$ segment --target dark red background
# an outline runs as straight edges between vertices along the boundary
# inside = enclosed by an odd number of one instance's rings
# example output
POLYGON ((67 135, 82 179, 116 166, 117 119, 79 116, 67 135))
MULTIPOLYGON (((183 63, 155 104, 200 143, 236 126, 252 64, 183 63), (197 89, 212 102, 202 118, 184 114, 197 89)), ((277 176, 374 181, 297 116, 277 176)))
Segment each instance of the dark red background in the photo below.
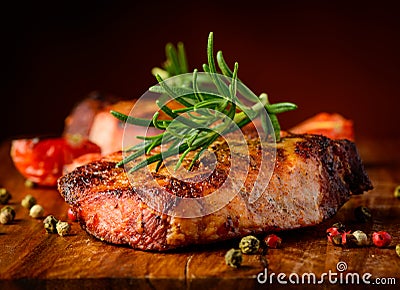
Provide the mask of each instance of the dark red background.
POLYGON ((261 6, 250 1, 220 1, 216 3, 204 1, 165 1, 161 3, 153 1, 139 1, 145 3, 117 4, 113 1, 80 2, 32 1, 32 3, 13 7, 3 7, 2 44, 6 51, 3 55, 5 90, 2 95, 6 105, 2 109, 0 139, 47 134, 56 135, 61 133, 64 119, 75 103, 95 89, 125 98, 139 98, 155 81, 150 72, 154 66, 159 66, 165 58, 164 47, 167 42, 183 41, 186 47, 191 69, 198 68, 206 61, 206 44, 209 31, 215 32, 215 50, 222 50, 228 63, 239 62, 239 76, 255 93, 268 92, 271 101, 290 101, 299 104, 299 110, 279 116, 283 127, 287 128, 321 111, 338 112, 355 121, 356 136, 379 138, 391 136, 400 137, 399 120, 400 91, 399 87, 400 65, 400 17, 394 1, 267 1, 261 6))

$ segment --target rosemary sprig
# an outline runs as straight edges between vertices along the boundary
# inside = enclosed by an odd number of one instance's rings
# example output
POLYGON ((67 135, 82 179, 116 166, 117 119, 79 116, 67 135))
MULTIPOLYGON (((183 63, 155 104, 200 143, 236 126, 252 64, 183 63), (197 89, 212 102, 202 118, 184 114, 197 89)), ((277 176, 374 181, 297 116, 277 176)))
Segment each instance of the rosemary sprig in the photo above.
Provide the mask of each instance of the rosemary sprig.
POLYGON ((166 60, 163 64, 161 68, 156 67, 152 69, 152 74, 155 76, 159 75, 163 78, 167 79, 166 78, 178 75, 187 73, 189 72, 187 59, 185 49, 183 43, 179 42, 175 48, 172 43, 168 43, 165 48, 166 60))
POLYGON ((152 119, 148 120, 125 115, 111 110, 111 114, 120 120, 129 124, 150 127, 156 127, 164 132, 155 136, 137 136, 143 142, 127 150, 129 155, 116 165, 119 167, 133 161, 143 155, 149 156, 131 167, 129 172, 135 171, 149 164, 157 162, 156 172, 166 159, 175 155, 180 155, 174 170, 178 170, 187 156, 191 151, 196 151, 189 166, 189 171, 201 155, 219 136, 226 134, 244 126, 260 115, 263 128, 266 134, 268 126, 266 115, 261 112, 267 112, 274 130, 276 141, 280 141, 280 127, 276 114, 296 109, 297 105, 290 103, 282 103, 270 104, 267 94, 256 95, 238 80, 238 63, 236 62, 232 71, 226 63, 221 51, 217 51, 217 62, 215 62, 213 50, 213 33, 211 32, 208 39, 207 52, 207 64, 202 65, 206 74, 200 74, 195 69, 189 80, 185 74, 179 82, 172 82, 164 81, 164 78, 188 73, 188 68, 185 51, 182 43, 178 44, 177 49, 171 44, 166 44, 166 52, 167 60, 164 64, 164 71, 158 68, 153 70, 159 85, 150 88, 150 91, 164 94, 156 102, 161 111, 167 115, 170 119, 159 119, 160 112, 155 112, 152 119), (218 92, 199 89, 199 83, 209 82, 210 79, 218 92), (152 149, 168 143, 168 149, 162 152, 151 155, 152 149), (174 100, 181 104, 182 108, 174 109, 168 107, 168 100, 174 100), (255 104, 248 106, 238 99, 237 91, 248 101, 255 104), (217 65, 222 74, 218 74, 217 65))

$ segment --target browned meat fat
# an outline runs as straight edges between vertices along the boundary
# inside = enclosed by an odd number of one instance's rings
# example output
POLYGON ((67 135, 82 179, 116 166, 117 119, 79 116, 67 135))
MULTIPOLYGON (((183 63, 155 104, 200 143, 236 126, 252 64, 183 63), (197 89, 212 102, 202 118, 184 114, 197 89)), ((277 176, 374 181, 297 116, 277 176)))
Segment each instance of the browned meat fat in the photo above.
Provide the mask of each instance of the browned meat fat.
MULTIPOLYGON (((249 195, 258 171, 257 166, 250 166, 249 171, 239 169, 239 174, 246 174, 246 180, 243 188, 226 206, 215 212, 199 218, 181 218, 162 214, 150 208, 143 202, 140 193, 157 194, 144 175, 138 173, 133 183, 129 181, 124 169, 114 167, 122 157, 121 153, 116 153, 78 168, 59 179, 58 188, 61 194, 77 214, 82 227, 89 233, 102 240, 116 244, 127 244, 136 249, 161 251, 194 244, 205 244, 247 235, 277 230, 285 230, 315 225, 333 216, 352 194, 360 194, 373 188, 364 169, 356 148, 355 144, 347 140, 332 140, 322 136, 312 135, 291 135, 284 138, 277 145, 275 168, 270 181, 260 198, 253 203, 249 203, 249 195)), ((199 197, 207 195, 217 189, 225 179, 230 165, 230 154, 226 143, 220 141, 212 147, 218 162, 211 175, 197 183, 181 181, 176 179, 162 169, 157 173, 152 173, 155 180, 169 193, 184 197, 199 197)), ((250 158, 253 165, 260 164, 260 145, 258 141, 249 138, 250 158)), ((240 164, 232 165, 239 168, 240 164)))

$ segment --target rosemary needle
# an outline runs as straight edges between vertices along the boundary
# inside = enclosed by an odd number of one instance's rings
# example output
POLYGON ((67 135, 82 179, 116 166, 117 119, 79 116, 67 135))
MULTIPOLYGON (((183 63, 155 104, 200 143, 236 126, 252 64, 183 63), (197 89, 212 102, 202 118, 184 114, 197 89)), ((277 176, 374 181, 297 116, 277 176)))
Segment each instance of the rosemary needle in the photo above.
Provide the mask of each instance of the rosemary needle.
POLYGON ((119 167, 135 160, 141 156, 148 156, 130 167, 129 172, 133 172, 152 163, 157 163, 156 171, 160 168, 164 160, 175 155, 180 155, 175 167, 177 171, 187 156, 192 151, 196 152, 192 158, 188 170, 192 168, 205 150, 221 135, 231 132, 248 124, 259 115, 264 132, 268 128, 266 115, 260 112, 266 111, 273 127, 276 141, 280 141, 280 126, 278 121, 277 114, 293 110, 297 108, 296 104, 285 102, 273 104, 269 103, 267 94, 256 95, 237 79, 238 64, 231 70, 224 59, 221 51, 217 51, 215 62, 213 50, 213 33, 211 32, 208 37, 207 50, 207 64, 202 65, 206 75, 217 90, 216 92, 199 89, 199 82, 205 81, 204 76, 195 69, 190 78, 183 74, 188 73, 188 64, 183 44, 179 42, 176 49, 170 42, 166 46, 166 55, 167 59, 164 63, 163 68, 156 68, 152 71, 160 85, 149 88, 151 92, 161 93, 162 97, 155 102, 161 110, 154 113, 152 119, 143 119, 130 116, 111 110, 112 115, 122 121, 130 124, 148 127, 154 127, 163 131, 160 135, 152 136, 138 136, 143 142, 127 150, 128 155, 116 165, 119 167), (169 144, 168 149, 161 153, 151 154, 152 150, 163 144, 169 144), (175 109, 168 108, 168 99, 177 101, 182 107, 175 109), (172 83, 163 79, 182 74, 180 81, 172 83), (237 98, 238 91, 246 100, 255 104, 248 106, 237 98), (160 119, 160 111, 167 115, 169 119, 160 119), (218 74, 217 65, 222 74, 218 74))

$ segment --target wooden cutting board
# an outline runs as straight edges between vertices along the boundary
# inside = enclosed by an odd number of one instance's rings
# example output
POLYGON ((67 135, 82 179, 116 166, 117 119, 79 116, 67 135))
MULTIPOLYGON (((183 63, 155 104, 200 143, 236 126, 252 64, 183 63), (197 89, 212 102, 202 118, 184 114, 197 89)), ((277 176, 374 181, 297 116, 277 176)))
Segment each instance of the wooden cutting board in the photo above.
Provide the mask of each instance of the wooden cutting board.
MULTIPOLYGON (((270 249, 265 253, 244 256, 242 267, 235 269, 225 265, 224 256, 227 250, 238 245, 238 240, 203 246, 198 246, 165 253, 137 251, 127 247, 116 246, 105 243, 90 236, 76 223, 72 223, 71 235, 63 237, 45 232, 42 221, 30 217, 28 211, 19 204, 26 194, 32 194, 44 208, 46 214, 52 214, 59 219, 67 220, 67 205, 54 188, 27 188, 24 184, 24 180, 15 169, 9 156, 10 142, 2 143, 0 149, 0 185, 7 188, 13 194, 10 203, 16 210, 16 220, 10 225, 0 225, 0 289, 73 289, 77 288, 104 289, 246 289, 293 286, 292 281, 305 279, 303 286, 311 286, 308 281, 307 274, 313 273, 318 281, 322 275, 321 285, 327 288, 341 288, 346 281, 346 276, 351 284, 351 276, 359 275, 360 280, 365 273, 371 273, 370 283, 400 283, 400 259, 395 252, 395 245, 400 243, 400 201, 393 197, 394 188, 400 184, 400 141, 389 140, 384 144, 372 141, 357 143, 358 147, 374 186, 373 190, 361 196, 355 196, 342 208, 334 218, 318 226, 279 233, 283 240, 282 248, 278 249, 270 249), (372 231, 384 230, 393 235, 393 241, 389 247, 382 249, 372 246, 361 248, 348 248, 336 247, 327 242, 325 231, 336 221, 344 222, 350 230, 360 229, 371 235, 372 231), (357 222, 354 217, 354 208, 360 205, 368 206, 373 212, 373 221, 368 223, 357 222), (257 275, 267 271, 267 275, 258 276, 262 283, 266 276, 270 279, 263 285, 257 279, 257 275), (337 268, 339 263, 347 265, 347 270, 340 272, 337 268), (336 284, 332 275, 329 282, 329 272, 338 274, 336 284), (283 285, 277 280, 278 276, 288 284, 283 285)), ((361 279, 359 287, 365 288, 361 279)), ((355 284, 347 286, 358 288, 355 284)))

